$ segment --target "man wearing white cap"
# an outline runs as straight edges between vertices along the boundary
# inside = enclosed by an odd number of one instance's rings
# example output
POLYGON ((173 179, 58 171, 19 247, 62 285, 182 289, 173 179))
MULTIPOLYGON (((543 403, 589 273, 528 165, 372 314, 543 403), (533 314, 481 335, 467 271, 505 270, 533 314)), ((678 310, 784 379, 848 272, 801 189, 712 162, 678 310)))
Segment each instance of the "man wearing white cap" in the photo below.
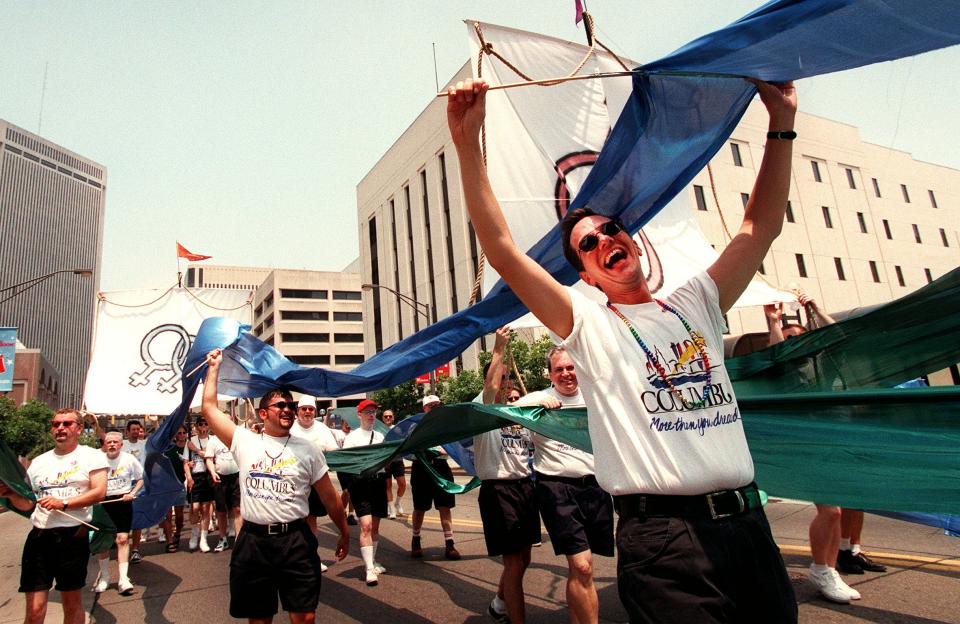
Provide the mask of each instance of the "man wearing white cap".
MULTIPOLYGON (((425 514, 432 506, 436 507, 439 513, 445 541, 445 558, 452 560, 458 560, 462 557, 454 545, 452 521, 452 509, 455 505, 455 496, 443 490, 434 480, 428 469, 420 459, 415 459, 412 463, 410 484, 414 506, 412 517, 412 533, 411 558, 422 558, 423 554, 420 532, 425 514)), ((431 467, 442 477, 452 482, 453 475, 442 448, 438 447, 424 452, 430 457, 431 467)), ((423 398, 423 413, 428 413, 433 409, 442 405, 441 399, 435 395, 428 395, 423 398)))

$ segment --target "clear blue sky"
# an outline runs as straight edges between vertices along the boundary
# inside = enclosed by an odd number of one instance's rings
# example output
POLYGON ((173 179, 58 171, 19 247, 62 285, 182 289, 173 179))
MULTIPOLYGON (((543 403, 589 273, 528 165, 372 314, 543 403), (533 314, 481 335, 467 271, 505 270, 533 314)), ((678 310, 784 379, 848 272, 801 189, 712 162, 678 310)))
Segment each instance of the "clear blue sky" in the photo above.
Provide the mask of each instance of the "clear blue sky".
MULTIPOLYGON (((516 0, 389 2, 27 2, 0 0, 3 28, 3 53, 0 57, 0 118, 37 132, 44 72, 48 68, 40 135, 105 165, 109 170, 101 289, 167 287, 175 280, 174 240, 197 252, 213 255, 215 263, 339 270, 358 255, 355 190, 357 183, 430 101, 435 91, 433 43, 441 85, 463 64, 468 55, 467 17, 583 42, 583 32, 573 24, 573 0, 516 0)), ((956 48, 800 83, 801 110, 859 126, 864 140, 911 152, 915 158, 960 168, 957 70, 960 50, 956 48)), ((597 20, 599 36, 617 52, 641 62, 656 60, 697 36, 723 26, 761 4, 749 1, 704 2, 699 0, 590 0, 587 5, 597 20)))

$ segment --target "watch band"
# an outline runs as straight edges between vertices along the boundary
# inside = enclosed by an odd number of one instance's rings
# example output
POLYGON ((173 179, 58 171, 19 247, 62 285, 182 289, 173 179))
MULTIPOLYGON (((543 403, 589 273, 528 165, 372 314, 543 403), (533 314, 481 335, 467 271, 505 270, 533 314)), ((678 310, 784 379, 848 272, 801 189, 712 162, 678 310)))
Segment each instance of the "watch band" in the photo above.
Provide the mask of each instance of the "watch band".
POLYGON ((797 138, 797 133, 792 130, 788 131, 770 131, 766 134, 768 139, 793 140, 797 138))
POLYGON ((69 506, 69 502, 66 500, 64 500, 63 503, 63 511, 65 511, 67 510, 69 506))

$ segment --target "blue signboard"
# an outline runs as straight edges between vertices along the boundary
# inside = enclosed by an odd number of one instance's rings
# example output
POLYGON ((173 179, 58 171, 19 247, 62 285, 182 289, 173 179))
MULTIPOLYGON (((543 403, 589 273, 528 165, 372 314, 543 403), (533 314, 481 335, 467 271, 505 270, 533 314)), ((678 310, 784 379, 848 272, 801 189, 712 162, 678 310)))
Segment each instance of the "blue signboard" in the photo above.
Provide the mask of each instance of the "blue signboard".
POLYGON ((0 327, 0 392, 7 392, 12 391, 13 387, 14 364, 16 345, 16 328, 0 327))

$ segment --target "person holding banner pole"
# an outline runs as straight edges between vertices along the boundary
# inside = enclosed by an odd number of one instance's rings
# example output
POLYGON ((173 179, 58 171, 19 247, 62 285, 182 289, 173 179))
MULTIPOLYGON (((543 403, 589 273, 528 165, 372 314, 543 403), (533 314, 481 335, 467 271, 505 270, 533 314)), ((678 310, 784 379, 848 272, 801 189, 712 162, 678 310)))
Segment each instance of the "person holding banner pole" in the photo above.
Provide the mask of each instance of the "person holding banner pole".
POLYGON ((60 592, 65 624, 82 624, 84 620, 81 591, 85 584, 90 551, 87 532, 92 516, 92 505, 103 500, 107 487, 107 458, 101 451, 78 444, 83 427, 83 418, 76 409, 60 409, 54 413, 51 426, 56 447, 34 459, 27 471, 29 483, 37 498, 36 503, 20 495, 0 480, 0 497, 7 498, 18 511, 31 512, 32 527, 23 548, 19 591, 25 593, 25 624, 40 624, 45 621, 50 590, 56 581, 56 589, 60 592))
MULTIPOLYGON (((103 450, 106 454, 108 462, 107 494, 104 503, 104 508, 118 530, 115 539, 117 550, 118 572, 118 593, 127 597, 133 593, 134 587, 128 576, 130 551, 130 534, 134 499, 143 485, 143 468, 138 459, 121 449, 123 442, 122 434, 115 430, 106 433, 103 450)), ((108 550, 98 554, 100 571, 93 590, 98 593, 106 592, 110 584, 110 554, 108 550)))

